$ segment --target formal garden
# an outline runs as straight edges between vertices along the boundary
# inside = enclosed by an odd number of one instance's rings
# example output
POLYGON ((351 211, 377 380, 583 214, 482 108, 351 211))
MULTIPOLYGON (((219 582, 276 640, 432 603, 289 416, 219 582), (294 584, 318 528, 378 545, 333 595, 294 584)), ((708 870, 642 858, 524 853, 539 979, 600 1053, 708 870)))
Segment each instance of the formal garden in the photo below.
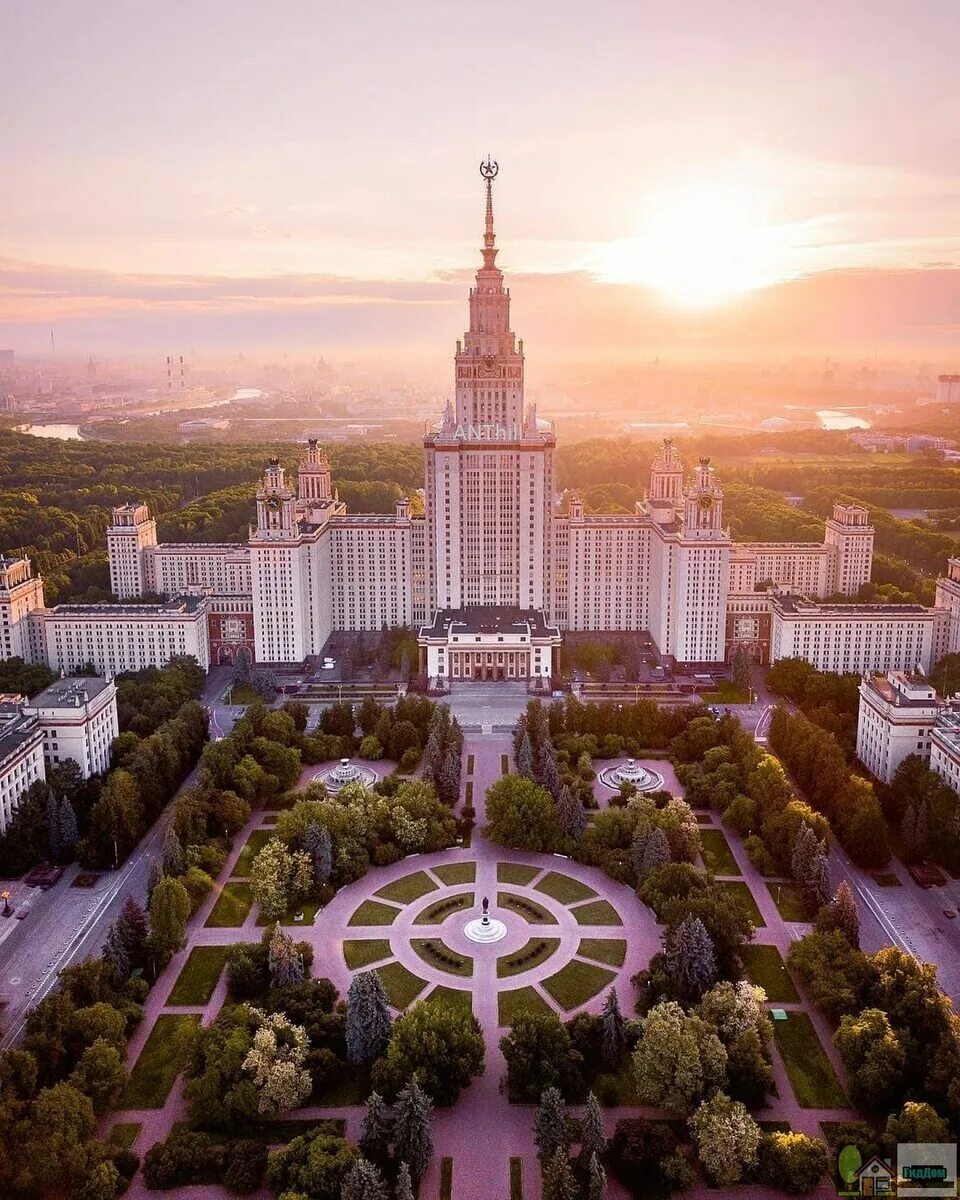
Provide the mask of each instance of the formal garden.
POLYGON ((328 708, 312 731, 304 705, 252 706, 230 735, 204 749, 198 783, 176 798, 146 911, 130 900, 110 929, 102 960, 66 971, 62 988, 33 1011, 22 1050, 0 1055, 0 1086, 25 1144, 36 1149, 58 1129, 48 1166, 7 1166, 10 1193, 38 1197, 55 1185, 87 1200, 197 1186, 196 1195, 272 1193, 287 1200, 598 1200, 770 1186, 781 1193, 824 1189, 839 1145, 882 1151, 896 1141, 944 1138, 957 1120, 960 1037, 932 973, 893 949, 864 954, 853 896, 824 879, 830 819, 797 798, 780 765, 728 718, 717 721, 703 710, 533 702, 512 736, 463 734, 445 707, 412 696, 389 711, 374 703, 328 708), (601 782, 599 770, 629 761, 649 767, 663 785, 646 791, 601 782), (376 782, 348 781, 332 795, 322 779, 343 757, 365 764, 376 782))

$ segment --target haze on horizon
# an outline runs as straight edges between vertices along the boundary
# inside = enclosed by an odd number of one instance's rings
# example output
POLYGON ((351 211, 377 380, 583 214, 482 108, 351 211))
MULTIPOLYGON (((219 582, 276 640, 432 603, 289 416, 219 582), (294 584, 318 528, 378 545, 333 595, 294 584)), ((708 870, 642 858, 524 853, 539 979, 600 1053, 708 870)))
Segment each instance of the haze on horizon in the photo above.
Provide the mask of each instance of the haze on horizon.
POLYGON ((799 6, 756 0, 599 0, 595 3, 413 0, 406 5, 204 0, 106 0, 96 5, 52 0, 0 9, 0 148, 0 344, 25 355, 45 352, 52 325, 66 354, 274 349, 433 358, 464 328, 466 288, 478 261, 483 205, 477 162, 489 151, 502 165, 495 191, 500 262, 514 290, 516 328, 541 360, 805 354, 919 354, 949 362, 960 328, 960 104, 955 71, 960 32, 954 0, 810 0, 799 6))

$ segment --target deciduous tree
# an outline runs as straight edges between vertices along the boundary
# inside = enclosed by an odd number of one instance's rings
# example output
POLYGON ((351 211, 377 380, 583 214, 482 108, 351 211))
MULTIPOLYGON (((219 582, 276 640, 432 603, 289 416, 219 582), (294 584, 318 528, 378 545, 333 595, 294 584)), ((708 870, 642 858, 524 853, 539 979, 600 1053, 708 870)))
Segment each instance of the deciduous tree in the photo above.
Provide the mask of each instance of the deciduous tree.
POLYGON ((698 1155, 708 1174, 718 1186, 728 1187, 738 1183, 757 1162, 761 1131, 743 1104, 719 1093, 702 1103, 691 1117, 689 1123, 698 1155))

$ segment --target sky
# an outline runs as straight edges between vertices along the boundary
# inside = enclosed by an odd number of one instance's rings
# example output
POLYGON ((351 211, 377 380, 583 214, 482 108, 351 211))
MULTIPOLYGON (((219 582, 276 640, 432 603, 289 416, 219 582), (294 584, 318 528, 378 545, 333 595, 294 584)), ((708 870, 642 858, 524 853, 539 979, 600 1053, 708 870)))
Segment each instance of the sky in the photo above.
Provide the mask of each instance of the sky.
POLYGON ((960 24, 956 0, 674 0, 669 4, 644 0, 415 0, 350 4, 313 0, 46 0, 40 5, 0 0, 0 340, 26 355, 46 350, 52 325, 65 352, 102 354, 283 348, 293 353, 446 355, 465 320, 464 291, 479 260, 483 194, 477 164, 488 152, 500 162, 496 202, 500 264, 511 277, 516 326, 546 359, 713 354, 922 354, 960 361, 960 24))

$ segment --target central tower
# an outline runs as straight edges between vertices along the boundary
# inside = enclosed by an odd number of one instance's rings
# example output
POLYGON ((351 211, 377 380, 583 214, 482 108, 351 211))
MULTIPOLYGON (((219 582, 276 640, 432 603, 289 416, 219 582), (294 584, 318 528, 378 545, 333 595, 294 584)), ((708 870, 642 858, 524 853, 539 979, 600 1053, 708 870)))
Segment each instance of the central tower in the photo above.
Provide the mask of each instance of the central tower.
POLYGON ((523 345, 510 329, 510 295, 497 264, 493 206, 493 183, 500 168, 489 158, 479 166, 486 193, 482 262, 469 295, 469 329, 456 347, 454 403, 447 402, 439 427, 425 436, 425 499, 431 611, 484 607, 543 610, 549 607, 552 547, 553 473, 554 434, 548 423, 538 422, 535 407, 524 408, 523 345))

